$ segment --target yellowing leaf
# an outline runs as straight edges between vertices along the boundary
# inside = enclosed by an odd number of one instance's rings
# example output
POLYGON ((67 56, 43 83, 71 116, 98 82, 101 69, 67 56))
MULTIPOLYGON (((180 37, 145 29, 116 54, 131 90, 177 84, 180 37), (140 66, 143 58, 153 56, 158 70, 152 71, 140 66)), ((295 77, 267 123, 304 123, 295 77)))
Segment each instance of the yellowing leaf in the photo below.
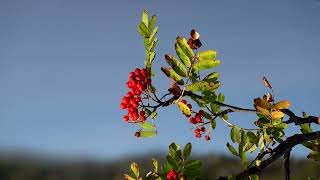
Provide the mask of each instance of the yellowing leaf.
POLYGON ((262 108, 259 106, 255 106, 255 107, 260 114, 267 116, 271 115, 270 114, 269 110, 262 108))
POLYGON ((255 100, 254 98, 254 103, 255 105, 260 107, 264 109, 271 110, 273 107, 273 105, 266 100, 265 99, 257 98, 255 100))
POLYGON ((181 76, 186 77, 187 75, 187 71, 182 63, 179 62, 181 61, 179 61, 173 56, 166 54, 165 57, 166 62, 170 65, 175 72, 181 76))
POLYGON ((279 102, 274 105, 274 108, 278 110, 283 109, 288 109, 291 105, 291 103, 290 102, 286 100, 283 100, 279 102))
POLYGON ((168 77, 177 83, 177 84, 182 85, 184 84, 184 82, 181 76, 176 73, 172 68, 167 68, 161 67, 162 72, 168 77))
POLYGON ((185 104, 181 102, 179 102, 178 105, 179 109, 185 114, 187 115, 191 115, 191 111, 189 107, 185 104))
POLYGON ((280 111, 273 111, 271 114, 271 118, 274 119, 279 119, 283 117, 284 115, 285 114, 280 111))

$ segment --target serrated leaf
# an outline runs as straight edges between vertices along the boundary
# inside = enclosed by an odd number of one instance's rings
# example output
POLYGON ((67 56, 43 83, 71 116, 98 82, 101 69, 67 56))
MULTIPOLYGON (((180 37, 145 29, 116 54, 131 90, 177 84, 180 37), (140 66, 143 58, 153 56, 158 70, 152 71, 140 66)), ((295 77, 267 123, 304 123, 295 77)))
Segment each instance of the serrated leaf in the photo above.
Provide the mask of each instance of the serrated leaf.
POLYGON ((150 123, 146 122, 142 122, 144 123, 139 123, 139 124, 143 129, 151 131, 149 130, 154 131, 156 130, 156 127, 150 123))
POLYGON ((134 162, 132 164, 131 162, 130 169, 131 175, 135 177, 137 180, 139 177, 139 169, 138 165, 134 162))
POLYGON ((271 118, 274 119, 279 119, 284 117, 284 113, 280 111, 275 111, 271 112, 271 118))
POLYGON ((184 113, 182 114, 191 115, 191 111, 189 107, 185 104, 181 102, 179 102, 178 105, 179 109, 184 113))
POLYGON ((219 73, 217 72, 213 72, 209 74, 202 80, 208 82, 213 82, 217 81, 217 80, 219 77, 219 73))
POLYGON ((233 126, 231 129, 230 134, 231 139, 233 143, 238 142, 237 138, 239 131, 237 127, 233 126))
POLYGON ((172 80, 176 82, 177 84, 182 85, 184 84, 184 82, 181 76, 176 73, 173 69, 169 68, 167 68, 161 67, 162 72, 168 77, 172 80))
POLYGON ((201 167, 202 163, 200 160, 189 160, 191 161, 187 161, 185 165, 185 168, 192 169, 197 169, 201 167))
POLYGON ((191 60, 195 59, 194 58, 194 54, 193 51, 189 46, 186 39, 182 37, 178 37, 177 40, 177 42, 180 47, 185 55, 191 60))
POLYGON ((141 22, 138 27, 138 31, 142 37, 146 38, 147 36, 148 38, 148 30, 146 26, 143 22, 141 22))
POLYGON ((154 168, 154 172, 158 173, 158 165, 159 167, 158 162, 156 159, 152 159, 153 164, 154 168))
POLYGON ((274 105, 274 108, 278 110, 284 109, 288 109, 291 105, 291 103, 290 102, 286 100, 281 100, 283 101, 280 101, 274 105))
POLYGON ((142 23, 144 23, 147 28, 149 24, 148 21, 148 11, 145 9, 144 8, 142 15, 142 20, 141 18, 142 23))
POLYGON ((196 82, 192 84, 186 86, 186 89, 190 91, 197 92, 213 91, 217 89, 217 88, 214 83, 210 83, 205 81, 198 81, 200 82, 196 82))
POLYGON ((166 56, 165 54, 165 59, 167 63, 171 66, 174 71, 181 76, 186 77, 187 75, 187 71, 182 63, 179 62, 181 61, 179 61, 173 56, 167 54, 166 56))
POLYGON ((222 103, 224 103, 225 97, 222 93, 219 93, 217 100, 222 103))
POLYGON ((192 148, 192 147, 191 143, 187 143, 184 148, 183 151, 183 155, 186 160, 190 155, 192 148))
MULTIPOLYGON (((156 26, 152 32, 153 33, 149 32, 151 33, 149 38, 149 42, 154 42, 156 34, 157 34, 158 30, 158 26, 156 26)), ((155 40, 158 41, 158 40, 159 39, 155 40)))
POLYGON ((194 64, 193 69, 197 71, 209 69, 216 67, 220 64, 220 60, 202 60, 204 61, 199 61, 194 64))
POLYGON ((191 65, 191 59, 185 54, 184 53, 181 48, 178 44, 177 42, 175 45, 175 49, 177 54, 180 59, 180 60, 185 66, 189 68, 191 65))
POLYGON ((236 150, 232 145, 227 142, 226 146, 227 146, 228 149, 233 155, 238 156, 239 156, 238 152, 236 150))
POLYGON ((266 100, 264 99, 259 98, 255 98, 254 101, 255 106, 258 106, 262 108, 267 110, 271 110, 273 107, 273 105, 266 100))
POLYGON ((319 161, 320 159, 320 152, 314 151, 312 151, 307 157, 307 158, 315 161, 319 161))
POLYGON ((140 137, 145 138, 149 138, 155 136, 157 133, 157 131, 147 131, 141 130, 140 133, 140 137))
POLYGON ((217 55, 216 51, 212 50, 205 50, 207 51, 202 51, 198 53, 198 59, 199 61, 206 60, 214 60, 216 57, 216 53, 217 55))
POLYGON ((148 29, 149 34, 152 30, 156 21, 156 17, 157 16, 153 15, 150 20, 149 22, 148 29))

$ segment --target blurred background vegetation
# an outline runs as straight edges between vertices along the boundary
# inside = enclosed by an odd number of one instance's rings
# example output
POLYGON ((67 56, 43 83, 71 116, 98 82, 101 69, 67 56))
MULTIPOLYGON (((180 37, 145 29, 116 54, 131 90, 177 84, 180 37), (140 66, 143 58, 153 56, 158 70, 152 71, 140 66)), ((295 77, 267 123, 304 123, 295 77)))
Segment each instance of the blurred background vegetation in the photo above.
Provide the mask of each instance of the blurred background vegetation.
MULTIPOLYGON (((141 172, 145 173, 152 168, 151 158, 155 158, 162 162, 164 161, 165 153, 158 153, 143 155, 135 155, 124 157, 120 159, 100 161, 89 159, 64 159, 60 157, 41 156, 25 153, 1 153, 0 162, 0 179, 3 180, 65 180, 114 180, 123 179, 123 173, 129 173, 129 164, 134 161, 139 165, 141 172)), ((205 178, 214 179, 212 178, 235 173, 241 171, 241 165, 239 160, 229 156, 217 154, 208 154, 204 155, 196 155, 191 158, 195 159, 199 159, 203 161, 203 173, 205 178)), ((291 158, 291 171, 293 180, 300 180, 307 179, 308 176, 312 177, 316 179, 320 179, 320 163, 300 158, 291 158)), ((263 173, 260 179, 265 180, 269 180, 284 179, 283 169, 281 159, 274 164, 266 169, 263 173)))

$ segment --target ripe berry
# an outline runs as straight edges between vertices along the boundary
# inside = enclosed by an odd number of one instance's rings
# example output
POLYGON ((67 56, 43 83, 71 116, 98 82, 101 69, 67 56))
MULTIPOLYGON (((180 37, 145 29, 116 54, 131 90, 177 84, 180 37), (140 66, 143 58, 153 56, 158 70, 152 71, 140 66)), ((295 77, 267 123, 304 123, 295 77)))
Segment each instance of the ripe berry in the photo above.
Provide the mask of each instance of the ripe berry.
POLYGON ((177 174, 174 170, 170 170, 167 174, 167 180, 176 180, 177 178, 177 174))
POLYGON ((129 116, 128 115, 124 115, 123 118, 124 121, 128 121, 129 120, 129 116))
POLYGON ((126 109, 127 107, 125 104, 121 103, 120 106, 121 109, 126 109))
POLYGON ((201 134, 196 134, 196 136, 195 134, 196 138, 201 138, 201 134))
POLYGON ((181 100, 182 103, 186 104, 188 102, 185 100, 181 100))
POLYGON ((201 132, 205 132, 205 127, 202 126, 200 130, 201 132))
POLYGON ((192 105, 191 104, 187 104, 188 108, 191 109, 192 109, 192 105))
POLYGON ((140 111, 139 115, 140 113, 140 116, 144 116, 145 114, 145 112, 144 111, 140 111))
POLYGON ((194 130, 195 134, 200 134, 200 128, 199 130, 198 128, 194 130))
POLYGON ((199 113, 202 117, 205 113, 204 110, 200 110, 199 113))
POLYGON ((209 141, 210 140, 210 136, 208 135, 206 135, 205 138, 206 141, 209 141))

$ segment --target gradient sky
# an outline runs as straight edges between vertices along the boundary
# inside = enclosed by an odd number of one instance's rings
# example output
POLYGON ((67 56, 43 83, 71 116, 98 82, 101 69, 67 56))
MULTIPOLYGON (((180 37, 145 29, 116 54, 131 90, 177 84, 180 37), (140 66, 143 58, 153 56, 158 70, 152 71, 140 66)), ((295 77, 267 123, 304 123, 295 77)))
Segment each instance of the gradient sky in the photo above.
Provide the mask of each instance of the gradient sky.
MULTIPOLYGON (((89 157, 108 159, 135 153, 141 153, 166 150, 168 145, 173 141, 182 144, 192 141, 196 152, 201 153, 215 152, 220 153, 228 151, 225 146, 230 130, 220 120, 210 143, 195 138, 185 117, 174 107, 160 109, 157 121, 159 134, 154 138, 137 140, 133 135, 137 127, 123 123, 121 118, 124 112, 119 109, 120 100, 127 90, 125 86, 129 72, 136 67, 144 67, 144 49, 142 40, 137 32, 137 27, 143 8, 147 8, 151 14, 157 14, 159 27, 157 53, 155 62, 156 78, 155 83, 161 93, 166 91, 169 81, 159 70, 161 66, 166 65, 163 56, 167 53, 174 54, 174 42, 177 35, 188 36, 191 29, 195 28, 200 32, 204 49, 216 49, 222 64, 216 70, 221 73, 222 86, 220 90, 226 95, 226 103, 252 108, 252 99, 267 92, 261 81, 261 76, 266 75, 274 87, 278 99, 288 99, 293 103, 292 109, 298 114, 305 111, 313 115, 320 115, 320 78, 319 74, 320 62, 320 2, 313 0, 279 0, 257 1, 249 0, 233 1, 229 0, 205 1, 116 1, 96 0, 92 1, 74 0, 32 0, 28 1, 0 0, 0 149, 14 149, 72 156, 84 155, 89 157)), ((246 127, 255 120, 255 115, 234 114, 229 117, 231 122, 246 127)), ((295 148, 295 153, 303 157, 308 153, 301 148, 295 148)), ((295 127, 288 131, 288 135, 299 129, 295 127)))

